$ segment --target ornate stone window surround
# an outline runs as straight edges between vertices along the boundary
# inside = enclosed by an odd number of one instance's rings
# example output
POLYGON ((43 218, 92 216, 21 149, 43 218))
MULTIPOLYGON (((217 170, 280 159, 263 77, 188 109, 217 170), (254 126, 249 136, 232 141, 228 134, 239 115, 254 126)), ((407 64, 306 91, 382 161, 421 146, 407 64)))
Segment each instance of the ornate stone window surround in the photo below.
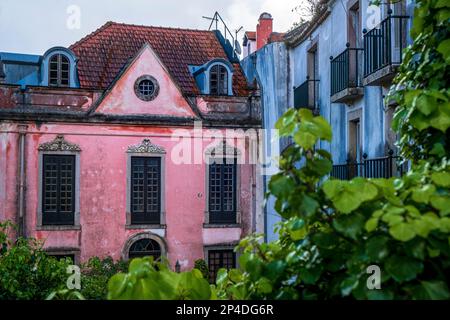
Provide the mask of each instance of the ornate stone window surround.
POLYGON ((159 245, 161 249, 161 257, 167 257, 168 252, 167 247, 166 240, 165 242, 164 238, 157 234, 150 232, 141 232, 143 233, 139 233, 132 236, 126 241, 122 251, 122 257, 125 261, 129 259, 129 251, 132 245, 137 241, 144 239, 150 239, 156 241, 159 245))
POLYGON ((129 146, 127 152, 127 175, 126 208, 126 229, 136 230, 139 229, 153 229, 155 230, 166 229, 165 193, 165 165, 166 151, 161 147, 151 143, 150 139, 144 139, 140 144, 129 146), (161 158, 161 193, 160 197, 161 205, 161 221, 159 225, 135 225, 131 224, 131 161, 132 157, 156 157, 161 158))
POLYGON ((37 230, 46 231, 81 230, 80 221, 80 155, 81 149, 78 145, 67 142, 63 135, 57 135, 53 141, 41 144, 38 148, 39 155, 38 158, 38 195, 37 218, 37 230), (42 200, 43 192, 42 188, 43 184, 43 159, 44 155, 75 155, 75 199, 74 203, 75 207, 74 216, 74 225, 42 225, 42 200))
POLYGON ((241 208, 240 204, 241 182, 241 163, 242 153, 239 149, 229 145, 224 141, 213 147, 208 148, 205 152, 206 167, 205 184, 205 195, 206 204, 205 202, 204 224, 204 228, 241 228, 241 208), (236 170, 236 224, 210 224, 209 199, 209 191, 210 183, 209 176, 210 174, 209 169, 209 165, 215 158, 228 159, 237 159, 236 170))

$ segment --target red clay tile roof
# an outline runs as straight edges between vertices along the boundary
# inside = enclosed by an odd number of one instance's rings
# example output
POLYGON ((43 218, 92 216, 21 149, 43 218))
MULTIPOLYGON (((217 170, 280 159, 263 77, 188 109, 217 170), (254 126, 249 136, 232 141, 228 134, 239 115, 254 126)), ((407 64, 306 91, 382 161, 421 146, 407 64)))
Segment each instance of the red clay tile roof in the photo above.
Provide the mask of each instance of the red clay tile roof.
MULTIPOLYGON (((211 31, 180 29, 132 25, 109 22, 69 47, 78 58, 78 74, 81 88, 94 88, 107 89, 111 84, 125 65, 136 55, 147 41, 158 55, 182 90, 185 95, 193 95, 200 94, 195 81, 188 68, 189 65, 202 65, 215 58, 222 58, 227 59, 227 55, 215 34, 211 31)), ((247 81, 238 62, 234 64, 235 71, 233 79, 233 86, 234 94, 245 97, 249 94, 247 81)))
POLYGON ((252 31, 246 31, 245 35, 246 35, 249 40, 257 41, 256 40, 256 32, 252 31))
POLYGON ((280 42, 284 41, 284 39, 285 33, 282 33, 272 32, 269 37, 268 42, 269 43, 280 42))

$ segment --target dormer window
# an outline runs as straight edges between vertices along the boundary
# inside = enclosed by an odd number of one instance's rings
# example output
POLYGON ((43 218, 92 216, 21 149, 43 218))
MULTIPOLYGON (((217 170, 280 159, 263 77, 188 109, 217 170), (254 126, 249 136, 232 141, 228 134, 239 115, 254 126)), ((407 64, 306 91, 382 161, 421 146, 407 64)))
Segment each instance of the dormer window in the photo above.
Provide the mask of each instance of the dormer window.
POLYGON ((68 58, 63 54, 55 54, 50 57, 49 64, 49 85, 51 86, 64 87, 68 87, 70 84, 70 62, 68 58))
POLYGON ((229 94, 228 89, 228 71, 226 67, 220 64, 216 64, 211 67, 210 72, 210 94, 213 95, 227 95, 229 94))
POLYGON ((216 58, 200 66, 189 66, 191 73, 194 77, 197 85, 202 95, 223 96, 233 96, 233 81, 234 67, 229 61, 221 58, 216 58))

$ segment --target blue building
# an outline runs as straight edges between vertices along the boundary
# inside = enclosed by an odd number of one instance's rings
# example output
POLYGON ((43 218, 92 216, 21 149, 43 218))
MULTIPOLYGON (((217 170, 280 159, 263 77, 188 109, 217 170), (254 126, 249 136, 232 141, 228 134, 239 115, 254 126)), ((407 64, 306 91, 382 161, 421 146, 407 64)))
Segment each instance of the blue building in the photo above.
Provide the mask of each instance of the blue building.
MULTIPOLYGON (((333 129, 333 142, 320 142, 320 148, 330 151, 334 161, 332 176, 341 179, 350 179, 357 176, 372 177, 389 177, 401 174, 404 168, 398 162, 395 143, 397 138, 391 127, 395 106, 394 102, 386 102, 385 98, 402 61, 402 51, 410 41, 409 33, 412 23, 414 4, 412 0, 406 0, 393 4, 383 3, 379 7, 370 5, 370 0, 319 1, 316 14, 310 22, 301 25, 286 34, 282 43, 269 44, 244 59, 241 63, 249 79, 256 79, 261 88, 261 94, 264 128, 268 129, 273 128, 276 121, 289 107, 302 108, 309 108, 329 121, 333 129)), ((277 238, 273 233, 273 225, 280 220, 273 208, 273 203, 269 200, 265 209, 267 241, 277 238)), ((270 145, 270 137, 266 135, 265 144, 270 145)), ((286 143, 280 142, 280 151, 286 143)))

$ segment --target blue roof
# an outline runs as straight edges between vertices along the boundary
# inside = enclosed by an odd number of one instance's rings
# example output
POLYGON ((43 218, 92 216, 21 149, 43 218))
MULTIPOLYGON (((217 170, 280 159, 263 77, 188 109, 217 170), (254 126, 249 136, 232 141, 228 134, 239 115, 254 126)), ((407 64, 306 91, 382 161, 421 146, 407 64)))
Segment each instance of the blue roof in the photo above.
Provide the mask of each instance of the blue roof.
POLYGON ((4 62, 22 63, 27 64, 39 64, 41 57, 40 55, 23 54, 15 53, 4 52, 0 52, 0 59, 4 62))

